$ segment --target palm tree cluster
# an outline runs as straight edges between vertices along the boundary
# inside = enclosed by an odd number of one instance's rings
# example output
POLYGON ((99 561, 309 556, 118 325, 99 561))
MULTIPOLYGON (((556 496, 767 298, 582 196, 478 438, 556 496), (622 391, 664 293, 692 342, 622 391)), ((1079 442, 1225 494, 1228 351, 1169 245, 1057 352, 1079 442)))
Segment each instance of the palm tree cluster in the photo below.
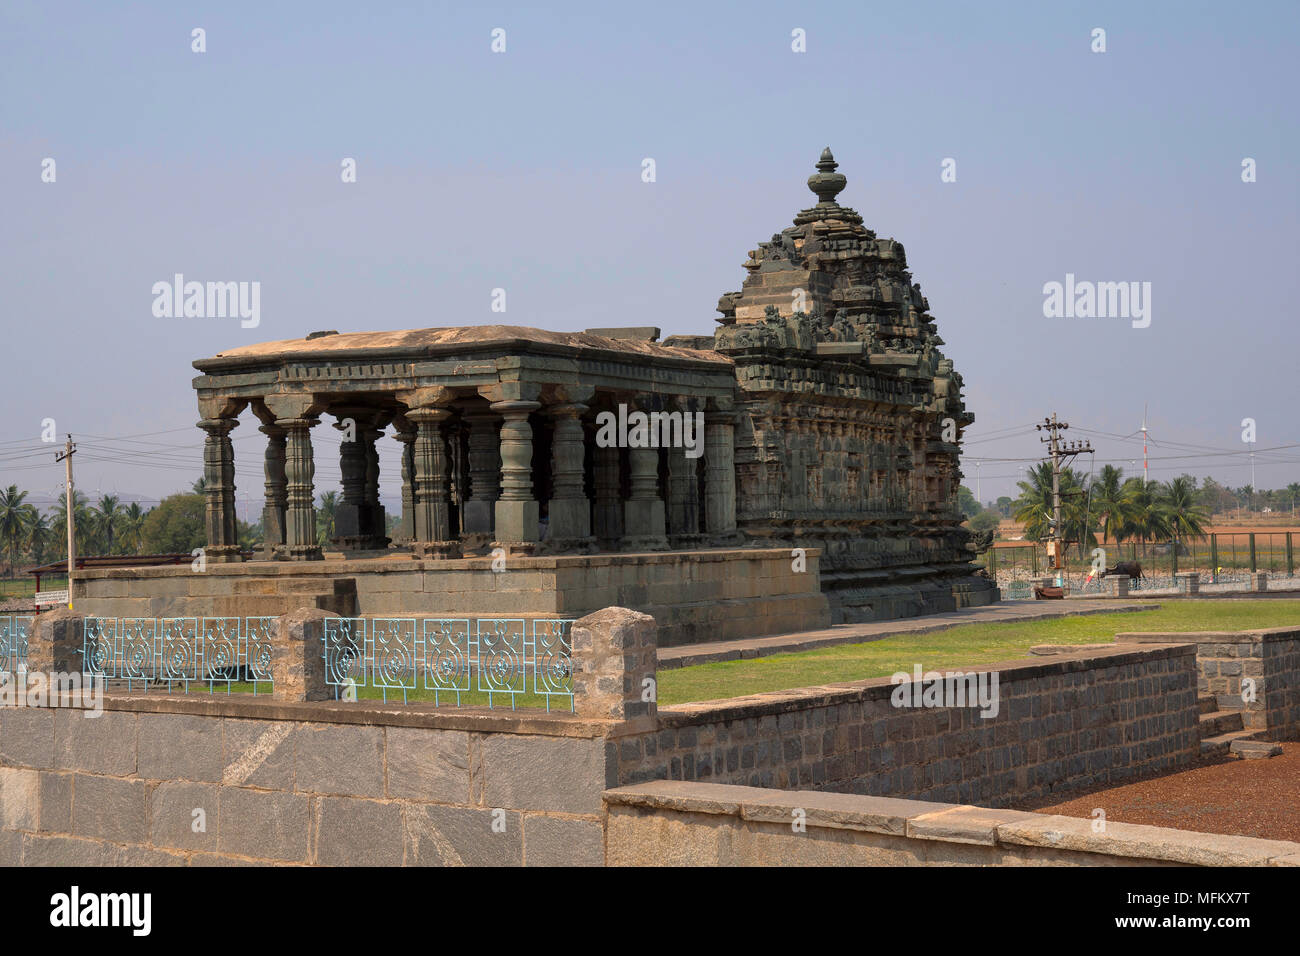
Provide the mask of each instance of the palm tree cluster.
MULTIPOLYGON (((42 513, 35 505, 26 501, 29 492, 19 490, 14 484, 0 490, 0 546, 12 571, 20 556, 39 564, 51 558, 66 555, 67 495, 62 492, 50 514, 42 513)), ((114 555, 139 553, 143 542, 142 531, 147 512, 134 502, 124 506, 116 495, 103 495, 95 506, 91 506, 83 494, 74 491, 73 504, 78 552, 83 554, 114 555)))
MULTIPOLYGON (((1210 516, 1197 493, 1196 479, 1185 474, 1166 483, 1145 482, 1139 477, 1124 478, 1123 470, 1108 464, 1091 481, 1068 468, 1061 471, 1062 536, 1065 543, 1077 545, 1081 557, 1102 541, 1120 544, 1126 541, 1140 542, 1145 549, 1150 542, 1172 542, 1176 549, 1184 539, 1204 537, 1210 516)), ((1037 542, 1050 537, 1052 508, 1052 467, 1045 461, 1029 471, 1027 480, 1017 483, 1021 494, 1014 504, 1014 518, 1024 524, 1026 537, 1037 542)))
MULTIPOLYGON (((158 508, 144 508, 137 502, 123 504, 119 496, 106 493, 93 506, 81 492, 74 492, 72 505, 78 555, 130 555, 181 547, 173 537, 151 537, 145 520, 158 508)), ((28 500, 28 492, 12 485, 0 488, 0 556, 7 564, 8 575, 12 578, 21 558, 33 565, 66 558, 67 492, 60 494, 53 508, 44 513, 28 500)), ((240 521, 238 525, 240 546, 251 550, 261 543, 261 523, 251 524, 240 521)), ((202 490, 201 480, 190 493, 172 497, 195 499, 197 511, 188 533, 202 539, 202 502, 197 496, 202 490)))

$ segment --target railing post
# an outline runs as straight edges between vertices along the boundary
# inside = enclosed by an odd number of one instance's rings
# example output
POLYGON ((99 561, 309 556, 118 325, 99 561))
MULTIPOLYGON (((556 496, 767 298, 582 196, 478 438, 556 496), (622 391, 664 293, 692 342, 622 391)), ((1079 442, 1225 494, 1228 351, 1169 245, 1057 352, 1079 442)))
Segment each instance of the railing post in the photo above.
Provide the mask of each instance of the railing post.
POLYGON ((1294 556, 1292 532, 1287 532, 1285 538, 1285 543, 1287 570, 1288 577, 1294 576, 1294 556))
POLYGON ((81 673, 83 669, 81 654, 83 647, 84 619, 81 614, 65 607, 37 614, 28 631, 27 667, 29 672, 58 673, 81 673))
POLYGON ((324 634, 324 620, 340 617, 334 613, 315 608, 304 608, 279 617, 272 639, 271 672, 274 684, 273 699, 284 701, 304 701, 332 699, 333 695, 327 683, 324 634))
POLYGON ((1209 546, 1211 570, 1211 580, 1217 584, 1218 562, 1217 534, 1211 532, 1209 546))
POLYGON ((579 717, 608 718, 653 726, 657 724, 657 624, 652 616, 621 607, 609 607, 575 621, 571 629, 574 708, 579 717))
POLYGON ((1178 573, 1178 557, 1179 539, 1174 536, 1171 546, 1171 576, 1176 577, 1178 573))
POLYGON ((1249 546, 1249 554, 1250 570, 1253 575, 1257 570, 1256 537, 1254 531, 1248 534, 1249 546))

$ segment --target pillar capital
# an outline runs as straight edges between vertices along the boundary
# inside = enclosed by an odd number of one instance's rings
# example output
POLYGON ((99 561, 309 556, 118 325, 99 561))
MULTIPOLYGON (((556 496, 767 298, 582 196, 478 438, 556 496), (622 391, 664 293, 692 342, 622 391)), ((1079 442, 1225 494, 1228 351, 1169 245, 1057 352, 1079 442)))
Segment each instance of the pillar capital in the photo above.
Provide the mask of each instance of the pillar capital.
POLYGON ((290 431, 313 428, 320 423, 319 417, 313 416, 306 416, 302 417, 295 417, 280 419, 276 419, 275 425, 290 431))
POLYGON ((403 415, 408 421, 418 425, 422 423, 440 423, 450 418, 454 413, 451 408, 444 406, 428 406, 409 409, 403 415))
POLYGON ((558 419, 579 419, 589 410, 589 406, 581 403, 571 402, 563 402, 543 407, 543 414, 558 419))
POLYGON ((540 402, 523 400, 505 400, 491 403, 490 407, 492 411, 496 412, 509 420, 518 420, 537 410, 542 407, 540 402))
POLYGON ((213 437, 227 435, 240 424, 237 418, 206 418, 197 423, 197 427, 203 430, 213 437))

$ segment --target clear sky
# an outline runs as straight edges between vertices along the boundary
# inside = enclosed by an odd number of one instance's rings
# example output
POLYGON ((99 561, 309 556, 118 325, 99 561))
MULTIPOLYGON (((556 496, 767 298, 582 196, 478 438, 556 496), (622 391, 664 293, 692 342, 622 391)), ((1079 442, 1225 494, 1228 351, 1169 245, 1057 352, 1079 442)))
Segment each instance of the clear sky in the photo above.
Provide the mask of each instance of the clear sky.
MULTIPOLYGON (((230 347, 328 329, 347 331, 501 323, 556 329, 655 324, 666 334, 712 332, 718 295, 741 287, 745 254, 813 201, 804 184, 822 147, 830 144, 849 183, 841 198, 875 230, 903 242, 976 413, 963 470, 985 501, 1012 490, 1020 463, 1041 453, 1030 424, 1055 410, 1107 460, 1141 459, 1141 444, 1114 439, 1137 431, 1148 403, 1153 478, 1206 473, 1234 486, 1250 482, 1241 419, 1258 423, 1257 485, 1274 488, 1300 479, 1300 448, 1263 451, 1300 442, 1297 409, 1298 34, 1300 3, 714 3, 474 5, 371 3, 76 3, 6 0, 0 6, 0 278, 4 296, 0 484, 19 483, 41 504, 55 496, 64 471, 39 439, 44 418, 84 442, 77 458, 79 488, 153 499, 190 484, 203 470, 190 361, 230 347), (155 318, 151 286, 180 272, 190 279, 261 282, 261 326, 245 330, 236 319, 155 318), (1043 285, 1078 280, 1151 282, 1151 326, 1139 330, 1126 319, 1045 318, 1043 285), (507 290, 507 314, 490 312, 492 289, 507 290), (357 160, 357 183, 340 181, 343 158, 357 160), (956 160, 957 182, 941 182, 943 159, 956 160), (191 51, 193 28, 206 30, 206 53, 191 51), (491 52, 493 28, 505 29, 506 52, 491 52), (1242 182, 1244 158, 1256 160, 1257 182, 1242 182), (56 182, 42 182, 43 159, 55 159, 56 182), (643 159, 655 159, 656 182, 642 182, 643 159), (1105 29, 1106 52, 1092 52, 1094 28, 1105 29), (806 53, 792 51, 793 30, 806 31, 806 53)), ((261 437, 247 412, 236 435, 239 499, 261 499, 261 437)), ((333 487, 332 447, 320 442, 318 489, 333 487)), ((384 442, 385 494, 394 492, 396 442, 384 442)))

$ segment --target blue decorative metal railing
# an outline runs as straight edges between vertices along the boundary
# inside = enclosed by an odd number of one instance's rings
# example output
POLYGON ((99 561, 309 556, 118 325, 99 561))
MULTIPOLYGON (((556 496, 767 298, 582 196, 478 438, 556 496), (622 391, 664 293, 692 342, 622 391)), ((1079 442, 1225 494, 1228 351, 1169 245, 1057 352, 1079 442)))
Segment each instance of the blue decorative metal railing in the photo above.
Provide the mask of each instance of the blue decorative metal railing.
POLYGON ((21 615, 0 615, 0 672, 16 673, 26 668, 28 645, 28 636, 33 620, 33 616, 21 615))
POLYGON ((165 685, 169 693, 177 686, 189 693, 192 685, 206 685, 209 693, 221 686, 229 695, 236 684, 251 684, 254 695, 262 684, 271 685, 271 638, 278 619, 274 617, 158 618, 84 618, 83 671, 88 677, 126 682, 129 690, 135 686, 165 685))
MULTIPOLYGON (((573 711, 571 619, 532 620, 506 619, 327 618, 324 622, 324 659, 327 685, 334 688, 335 698, 352 699, 371 691, 386 700, 400 693, 402 701, 431 698, 435 705, 453 701, 457 705, 486 703, 487 707, 541 703, 549 712, 557 703, 573 711)), ((275 617, 165 618, 84 618, 83 673, 103 681, 125 681, 128 690, 158 686, 189 692, 196 689, 232 694, 237 686, 251 685, 254 694, 273 684, 270 663, 275 617)))
POLYGON ((435 706, 454 696, 456 704, 485 697, 489 708, 500 698, 508 699, 513 710, 521 700, 540 698, 549 712, 553 698, 573 709, 571 619, 553 620, 497 619, 332 618, 324 621, 326 682, 335 689, 336 697, 351 698, 363 688, 378 690, 384 698, 400 692, 405 703, 413 693, 425 698, 431 691, 435 706))

